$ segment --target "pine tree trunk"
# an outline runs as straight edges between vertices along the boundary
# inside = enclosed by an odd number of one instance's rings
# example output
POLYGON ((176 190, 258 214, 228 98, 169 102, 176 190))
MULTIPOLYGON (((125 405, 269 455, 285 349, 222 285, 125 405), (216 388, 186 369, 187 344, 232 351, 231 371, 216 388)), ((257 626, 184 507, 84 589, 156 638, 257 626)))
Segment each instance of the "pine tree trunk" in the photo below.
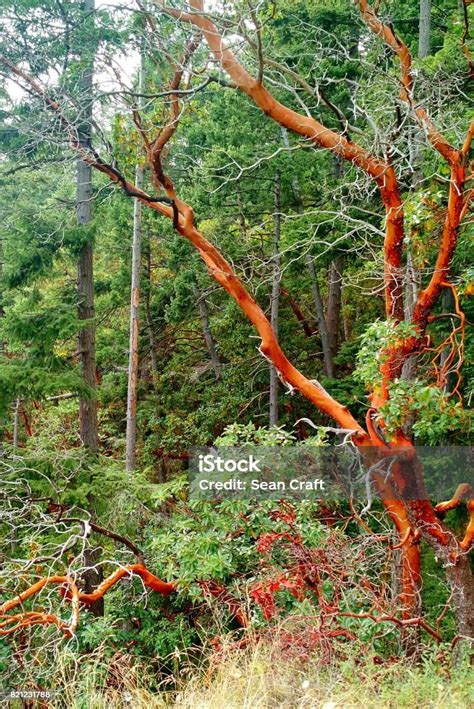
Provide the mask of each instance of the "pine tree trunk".
POLYGON ((152 268, 152 262, 151 245, 149 239, 146 248, 146 273, 145 308, 145 313, 148 336, 150 351, 151 370, 154 385, 156 383, 159 372, 158 368, 157 347, 153 324, 153 321, 151 307, 151 290, 152 268))
MULTIPOLYGON (((404 314, 406 322, 411 322, 415 305, 418 297, 418 292, 421 287, 421 279, 420 274, 414 265, 411 253, 408 252, 405 272, 406 276, 404 290, 404 314)), ((401 378, 407 380, 413 380, 416 376, 418 356, 414 355, 405 360, 402 370, 401 378)), ((414 423, 414 418, 407 422, 409 427, 414 423)))
MULTIPOLYGON (((142 203, 135 198, 133 209, 133 230, 132 253, 129 339, 129 354, 127 400, 126 429, 126 472, 134 472, 136 465, 136 429, 137 393, 139 374, 139 331, 140 327, 139 318, 142 229, 142 203)), ((139 189, 143 188, 144 174, 144 168, 140 161, 142 155, 138 155, 135 173, 135 186, 139 189)), ((145 72, 144 57, 142 52, 138 84, 138 93, 143 94, 145 86, 145 72)), ((143 100, 139 99, 139 107, 143 100)))
MULTIPOLYGON (((277 173, 274 182, 274 232, 272 262, 272 282, 270 316, 270 325, 278 338, 279 316, 280 289, 281 273, 280 244, 281 230, 281 178, 279 173, 277 173)), ((269 426, 277 426, 279 421, 278 400, 278 376, 276 368, 270 364, 270 383, 269 406, 269 426)))
POLYGON ((457 611, 457 626, 458 634, 474 641, 474 577, 471 566, 471 561, 467 555, 460 557, 455 565, 448 567, 448 578, 453 591, 453 601, 457 611))
POLYGON ((339 256, 331 261, 329 268, 329 288, 328 295, 327 318, 326 317, 329 342, 329 346, 332 359, 337 355, 339 343, 340 317, 341 313, 342 293, 342 257, 339 256))
POLYGON ((334 374, 332 353, 330 346, 330 342, 324 307, 320 291, 319 284, 313 261, 311 254, 306 253, 306 264, 310 279, 311 291, 316 312, 316 316, 323 354, 324 366, 324 370, 327 377, 333 378, 334 374))
MULTIPOLYGON (((93 275, 93 248, 91 244, 86 244, 81 250, 78 263, 78 320, 91 320, 95 317, 94 302, 93 275)), ((87 386, 93 391, 96 387, 95 329, 95 325, 92 323, 85 326, 80 330, 78 338, 81 363, 82 375, 87 386)), ((93 451, 98 451, 97 404, 95 398, 80 397, 80 433, 83 444, 93 451)))
POLYGON ((21 407, 21 398, 17 397, 15 405, 13 425, 13 447, 14 449, 18 448, 19 438, 20 413, 21 407))
MULTIPOLYGON (((96 329, 93 320, 95 316, 94 297, 93 243, 88 234, 78 256, 77 272, 78 306, 78 319, 89 322, 79 330, 78 343, 82 373, 85 383, 92 392, 92 397, 79 397, 79 407, 80 434, 83 444, 93 452, 98 451, 98 437, 97 404, 95 396, 96 382, 96 329)), ((93 68, 94 58, 92 53, 90 60, 84 69, 79 82, 81 93, 80 99, 82 122, 78 127, 78 134, 80 145, 87 149, 91 144, 91 128, 93 95, 93 68)), ((79 158, 77 164, 76 212, 78 225, 87 228, 92 219, 92 168, 79 158)), ((94 568, 98 558, 98 552, 88 549, 85 554, 84 589, 93 591, 102 580, 103 576, 100 567, 94 568)), ((82 9, 84 18, 88 18, 95 11, 95 0, 83 0, 82 9)), ((94 616, 104 616, 104 602, 102 598, 88 607, 94 616)), ((92 500, 89 496, 89 504, 92 505, 92 500)))
POLYGON ((419 36, 418 55, 420 58, 424 58, 428 56, 430 52, 430 39, 431 17, 431 0, 420 0, 419 21, 419 36))
MULTIPOLYGON (((415 305, 418 297, 418 293, 421 287, 421 276, 413 261, 412 253, 408 249, 405 273, 404 296, 404 316, 406 321, 411 322, 415 305)), ((418 57, 423 58, 429 54, 430 42, 431 0, 420 0, 418 57)), ((411 180, 411 189, 416 189, 417 185, 423 178, 420 148, 417 138, 420 131, 418 126, 414 125, 409 130, 408 136, 409 144, 409 155, 410 165, 413 170, 411 180)), ((404 363, 401 377, 406 380, 413 380, 416 376, 418 356, 412 356, 404 363)), ((407 422, 410 428, 413 420, 407 422)))
MULTIPOLYGON (((93 247, 89 236, 79 252, 77 272, 78 276, 77 282, 78 294, 78 320, 92 321, 95 315, 94 304, 93 260, 93 247)), ((92 168, 80 159, 77 160, 77 170, 76 212, 78 225, 88 227, 92 218, 92 168)), ((78 340, 82 375, 87 386, 94 392, 96 381, 95 323, 89 322, 79 331, 78 340)), ((93 58, 84 70, 80 79, 82 124, 78 127, 79 141, 82 146, 89 147, 91 140, 93 58)), ((93 393, 92 397, 81 397, 79 414, 80 424, 80 433, 83 444, 93 451, 98 451, 97 403, 93 393)), ((88 15, 94 11, 94 0, 83 0, 83 15, 88 15)))
POLYGON ((198 306, 201 323, 203 334, 215 376, 218 381, 222 375, 222 367, 212 334, 210 326, 206 300, 202 294, 200 294, 196 286, 193 286, 193 293, 198 306))
MULTIPOLYGON (((131 273, 131 289, 129 343, 128 385, 127 394, 126 439, 126 472, 133 472, 136 465, 136 427, 137 395, 139 360, 139 319, 140 285, 142 220, 142 206, 140 200, 134 199, 133 225, 132 262, 131 273)), ((141 188, 143 184, 143 168, 140 164, 136 166, 135 184, 137 188, 141 188)))

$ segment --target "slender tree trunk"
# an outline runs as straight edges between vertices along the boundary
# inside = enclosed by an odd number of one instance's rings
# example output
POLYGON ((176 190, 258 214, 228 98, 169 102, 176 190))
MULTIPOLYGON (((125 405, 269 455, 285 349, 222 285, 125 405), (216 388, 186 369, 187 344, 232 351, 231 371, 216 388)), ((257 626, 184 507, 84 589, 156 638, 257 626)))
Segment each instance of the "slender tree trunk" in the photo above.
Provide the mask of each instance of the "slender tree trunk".
MULTIPOLYGON (((271 295, 270 324, 277 338, 278 337, 279 319, 279 308, 281 288, 281 267, 280 248, 281 226, 281 175, 277 172, 274 182, 274 232, 272 262, 272 286, 271 295)), ((270 368, 269 420, 269 426, 277 426, 279 421, 278 400, 278 375, 275 367, 271 363, 270 368)))
MULTIPOLYGON (((78 341, 82 373, 85 383, 94 392, 96 385, 96 366, 94 310, 93 253, 93 246, 89 235, 80 251, 78 259, 78 319, 88 321, 86 325, 79 330, 78 341)), ((77 178, 76 209, 78 225, 86 227, 90 224, 92 217, 92 168, 80 159, 77 160, 77 178)), ((82 122, 78 129, 79 141, 82 146, 89 147, 91 140, 93 62, 93 56, 80 77, 82 122)), ((90 398, 80 397, 80 433, 83 444, 93 451, 98 451, 97 403, 94 395, 90 398)), ((95 10, 94 0, 83 0, 83 12, 86 17, 95 10)))
MULTIPOLYGON (((404 316, 406 321, 411 322, 413 317, 414 308, 418 297, 418 293, 421 287, 421 279, 419 271, 414 265, 412 253, 408 249, 405 271, 404 298, 404 316)), ((430 42, 431 0, 420 0, 418 57, 423 58, 429 54, 430 42)), ((420 148, 417 138, 420 132, 418 125, 413 125, 409 130, 409 156, 412 169, 411 190, 416 189, 417 184, 423 179, 420 148)), ((413 380, 416 376, 418 356, 411 356, 404 364, 402 370, 402 379, 413 380)), ((408 429, 413 425, 413 419, 408 422, 408 429)))
POLYGON ((198 306, 202 329, 206 345, 210 358, 212 366, 216 379, 219 380, 222 375, 222 365, 220 361, 210 327, 207 303, 203 295, 199 293, 198 289, 194 284, 193 289, 193 293, 198 306))
MULTIPOLYGON (((412 254, 408 252, 406 268, 405 270, 406 278, 404 290, 404 317, 407 322, 412 322, 414 308, 417 300, 419 290, 421 286, 420 280, 420 275, 413 263, 412 254)), ((413 380, 416 376, 417 364, 418 356, 411 356, 405 362, 402 369, 402 378, 408 380, 413 380)), ((410 427, 414 420, 408 423, 410 427)))
POLYGON ((247 229, 244 211, 242 203, 242 197, 240 187, 240 183, 237 186, 237 197, 238 215, 240 227, 241 237, 244 244, 247 240, 247 229))
POLYGON ((310 280, 311 291, 315 307, 320 339, 323 353, 324 365, 324 369, 326 376, 331 378, 334 376, 333 361, 327 324, 325 315, 323 302, 320 291, 319 284, 313 261, 311 254, 306 253, 306 264, 310 280))
MULTIPOLYGON (((310 253, 307 253, 305 260, 310 280, 311 291, 316 311, 316 315, 323 354, 324 366, 325 375, 332 378, 334 374, 332 358, 328 334, 328 330, 320 290, 313 259, 310 253)), ((297 211, 303 213, 304 210, 297 176, 294 176, 292 183, 292 189, 296 205, 297 211)), ((284 127, 280 127, 285 147, 289 148, 289 140, 287 131, 284 127)))
POLYGON ((331 261, 329 268, 329 286, 328 295, 327 318, 326 318, 330 350, 332 359, 337 355, 339 342, 340 319, 342 298, 342 257, 338 256, 331 261))
MULTIPOLYGON (((342 324, 344 337, 344 341, 348 341, 352 339, 353 329, 353 324, 354 317, 352 313, 346 308, 342 307, 341 312, 342 324)), ((348 302, 348 300, 345 296, 345 288, 343 288, 343 302, 348 302)))
MULTIPOLYGON (((126 426, 126 472, 133 472, 136 464, 136 428, 137 394, 139 362, 139 319, 140 285, 142 221, 142 206, 139 200, 134 199, 131 281, 130 319, 129 338, 129 353, 126 426)), ((143 166, 137 163, 135 178, 135 184, 137 188, 141 189, 143 185, 143 166)))
MULTIPOLYGON (((237 183, 236 200, 237 198, 238 217, 240 229, 240 237, 246 253, 248 250, 246 245, 248 240, 248 236, 247 225, 245 216, 240 183, 237 183)), ((252 275, 252 261, 249 254, 243 261, 243 271, 247 279, 250 279, 252 275)))
POLYGON ((430 54, 430 39, 431 17, 431 0, 420 0, 419 21, 419 36, 418 55, 420 58, 424 58, 430 54))
POLYGON ((144 304, 145 308, 145 313, 150 352, 151 370, 154 384, 156 383, 159 372, 158 368, 157 347, 153 324, 151 305, 152 262, 151 244, 148 238, 146 246, 146 284, 144 304))
POLYGON ((156 472, 157 476, 157 481, 160 485, 167 482, 167 462, 163 456, 157 460, 157 468, 156 472))
MULTIPOLYGON (((127 400, 126 429, 126 472, 134 472, 136 465, 136 429, 137 393, 139 374, 139 331, 140 327, 139 318, 142 229, 142 203, 135 198, 133 208, 133 229, 131 275, 130 320, 129 329, 129 354, 127 400)), ((135 171, 135 187, 142 190, 144 178, 144 168, 141 162, 141 155, 139 153, 135 171)), ((144 57, 142 53, 138 84, 138 93, 143 94, 145 86, 145 78, 144 57)))
MULTIPOLYGON (((88 233, 79 254, 77 267, 78 307, 78 319, 88 322, 78 333, 78 346, 80 354, 82 375, 86 384, 92 392, 92 398, 79 397, 79 407, 80 433, 83 444, 93 452, 98 451, 98 432, 96 391, 96 335, 94 297, 94 256, 92 239, 88 233)), ((79 144, 87 149, 91 144, 91 129, 93 98, 93 85, 94 53, 90 50, 90 58, 82 73, 79 82, 81 93, 80 101, 82 121, 78 128, 79 144)), ((92 219, 92 167, 78 158, 77 169, 76 211, 78 225, 87 229, 92 219)), ((85 557, 86 570, 83 575, 84 589, 94 590, 102 580, 103 576, 100 567, 95 567, 99 557, 97 550, 86 550, 85 557)), ((82 7, 84 19, 92 18, 95 8, 95 0, 83 0, 82 7)), ((104 600, 100 599, 89 606, 90 612, 96 616, 104 616, 104 600)), ((88 496, 89 505, 93 506, 93 498, 88 496)))
POLYGON ((20 413, 21 409, 21 401, 20 397, 17 397, 15 404, 13 426, 13 447, 14 449, 18 448, 19 438, 20 413))
MULTIPOLYGON (((95 314, 94 305, 93 276, 93 248, 91 244, 87 244, 81 250, 78 263, 78 293, 79 297, 78 312, 79 320, 92 320, 95 314)), ((90 389, 94 390, 96 386, 95 332, 95 325, 91 323, 81 329, 79 333, 79 347, 81 360, 82 374, 86 383, 90 389)), ((93 451, 98 451, 97 404, 95 398, 88 398, 80 397, 80 433, 83 444, 93 451)))

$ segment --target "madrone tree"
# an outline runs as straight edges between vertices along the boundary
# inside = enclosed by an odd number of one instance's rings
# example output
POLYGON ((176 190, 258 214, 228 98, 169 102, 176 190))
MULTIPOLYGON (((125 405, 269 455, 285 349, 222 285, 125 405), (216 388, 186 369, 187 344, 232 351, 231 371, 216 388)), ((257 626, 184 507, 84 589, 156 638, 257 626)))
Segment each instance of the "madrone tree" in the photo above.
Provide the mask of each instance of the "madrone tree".
MULTIPOLYGON (((379 3, 354 2, 359 30, 357 45, 346 49, 351 61, 363 65, 382 55, 388 66, 386 86, 378 98, 386 103, 394 122, 382 128, 364 108, 352 111, 357 119, 348 116, 319 90, 317 80, 299 71, 298 64, 273 56, 270 28, 278 9, 276 2, 206 8, 202 0, 169 4, 157 0, 152 4, 138 3, 138 10, 144 19, 151 62, 167 65, 168 83, 155 92, 144 92, 144 98, 153 105, 152 113, 131 107, 136 134, 141 138, 151 180, 151 190, 139 189, 120 167, 80 141, 71 105, 58 89, 48 90, 32 67, 12 60, 4 50, 0 60, 4 72, 43 104, 45 110, 55 117, 53 131, 66 133, 72 150, 126 193, 172 222, 174 229, 196 249, 215 281, 234 299, 260 336, 260 354, 272 364, 283 386, 299 392, 351 439, 369 469, 374 459, 399 453, 389 483, 381 474, 373 479, 397 532, 402 560, 402 589, 399 609, 407 623, 419 616, 420 566, 420 539, 425 539, 434 549, 438 560, 445 568, 456 613, 459 638, 474 638, 474 584, 468 555, 474 538, 474 496, 468 481, 457 488, 449 501, 433 505, 424 491, 423 471, 407 421, 391 426, 386 415, 408 362, 416 356, 429 355, 436 361, 439 354, 431 348, 429 329, 435 307, 444 291, 452 292, 461 329, 465 327, 450 269, 472 196, 470 154, 474 125, 466 120, 462 138, 442 124, 437 128, 417 84, 417 75, 409 47, 389 20, 378 14, 379 3), (251 110, 258 109, 308 150, 325 149, 349 166, 353 166, 374 186, 384 212, 383 277, 386 323, 378 354, 378 374, 371 382, 365 421, 360 421, 316 381, 304 375, 287 359, 267 316, 221 252, 201 233, 192 208, 177 192, 170 176, 171 149, 181 116, 197 91, 204 91, 213 82, 247 96, 251 110), (414 155, 413 135, 433 161, 442 160, 447 177, 441 181, 447 197, 440 229, 432 231, 437 254, 416 290, 414 301, 407 309, 405 279, 409 238, 405 225, 402 189, 406 183, 406 165, 399 159, 400 151, 414 155), (441 520, 442 515, 465 500, 470 519, 460 539, 441 520), (334 129, 315 116, 322 102, 337 119, 334 129), (169 50, 181 44, 180 55, 169 50), (409 489, 417 494, 403 495, 409 489)), ((69 578, 43 580, 2 607, 4 628, 16 627, 6 614, 47 583, 65 583, 74 606, 84 599, 69 578)), ((453 358, 447 357, 435 368, 433 386, 441 391, 453 358)), ((29 615, 17 610, 14 623, 59 622, 36 613, 29 615)), ((469 58, 460 80, 464 81, 471 66, 467 44, 468 28, 466 23, 458 50, 469 58)), ((151 578, 150 587, 168 593, 172 588, 151 578)), ((127 569, 148 581, 147 571, 140 567, 127 569)), ((99 592, 104 593, 110 583, 103 582, 99 592)), ((317 33, 318 28, 305 26, 305 31, 317 33)), ((353 81, 352 89, 355 94, 359 88, 353 81)))

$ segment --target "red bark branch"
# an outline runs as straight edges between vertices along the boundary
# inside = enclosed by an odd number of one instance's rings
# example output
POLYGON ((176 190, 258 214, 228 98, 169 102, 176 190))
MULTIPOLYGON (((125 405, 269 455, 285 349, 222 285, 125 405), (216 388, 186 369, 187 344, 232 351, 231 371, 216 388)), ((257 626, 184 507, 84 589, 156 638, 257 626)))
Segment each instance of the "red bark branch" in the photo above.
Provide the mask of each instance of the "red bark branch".
POLYGON ((167 583, 155 576, 142 564, 134 564, 118 569, 100 584, 94 592, 88 594, 79 592, 74 580, 68 575, 56 575, 43 578, 23 592, 0 606, 0 636, 11 634, 24 627, 40 624, 54 624, 69 636, 73 635, 79 622, 79 603, 90 605, 103 597, 108 590, 122 578, 134 575, 140 576, 145 586, 162 595, 167 596, 176 591, 176 586, 171 583, 167 583), (61 594, 66 600, 71 601, 72 615, 68 624, 56 615, 48 613, 27 611, 14 615, 7 615, 9 611, 18 606, 22 606, 25 601, 39 592, 48 584, 59 584, 61 594))
POLYGON ((232 78, 237 88, 249 96, 260 109, 283 127, 338 155, 357 166, 373 178, 378 186, 386 212, 385 261, 385 290, 387 315, 399 320, 403 318, 402 285, 400 275, 401 259, 403 243, 403 209, 394 168, 388 163, 374 156, 364 148, 343 135, 328 128, 312 117, 300 114, 279 102, 265 87, 259 79, 252 76, 240 63, 231 50, 226 47, 220 34, 210 18, 203 13, 203 0, 190 0, 189 5, 193 12, 186 13, 166 6, 159 0, 154 0, 165 12, 181 21, 190 23, 201 30, 209 47, 217 60, 232 78))

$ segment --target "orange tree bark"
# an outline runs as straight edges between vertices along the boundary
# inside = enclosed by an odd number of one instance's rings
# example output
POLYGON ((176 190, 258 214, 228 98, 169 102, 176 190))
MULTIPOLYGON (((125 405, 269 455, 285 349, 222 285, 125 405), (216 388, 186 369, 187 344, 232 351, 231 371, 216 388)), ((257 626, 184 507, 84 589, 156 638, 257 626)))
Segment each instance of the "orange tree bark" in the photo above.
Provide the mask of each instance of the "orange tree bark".
POLYGON ((140 576, 145 586, 162 595, 167 596, 176 590, 174 584, 164 582, 153 574, 141 563, 120 567, 108 577, 93 591, 89 593, 80 592, 73 578, 66 575, 56 575, 43 578, 21 593, 0 606, 0 636, 9 635, 25 627, 33 625, 55 625, 64 632, 67 637, 74 634, 79 622, 80 604, 91 606, 102 600, 107 591, 121 579, 125 577, 140 576), (38 593, 47 585, 59 585, 62 596, 71 603, 71 617, 68 623, 53 613, 22 611, 13 615, 9 613, 12 609, 23 606, 24 602, 38 593))

